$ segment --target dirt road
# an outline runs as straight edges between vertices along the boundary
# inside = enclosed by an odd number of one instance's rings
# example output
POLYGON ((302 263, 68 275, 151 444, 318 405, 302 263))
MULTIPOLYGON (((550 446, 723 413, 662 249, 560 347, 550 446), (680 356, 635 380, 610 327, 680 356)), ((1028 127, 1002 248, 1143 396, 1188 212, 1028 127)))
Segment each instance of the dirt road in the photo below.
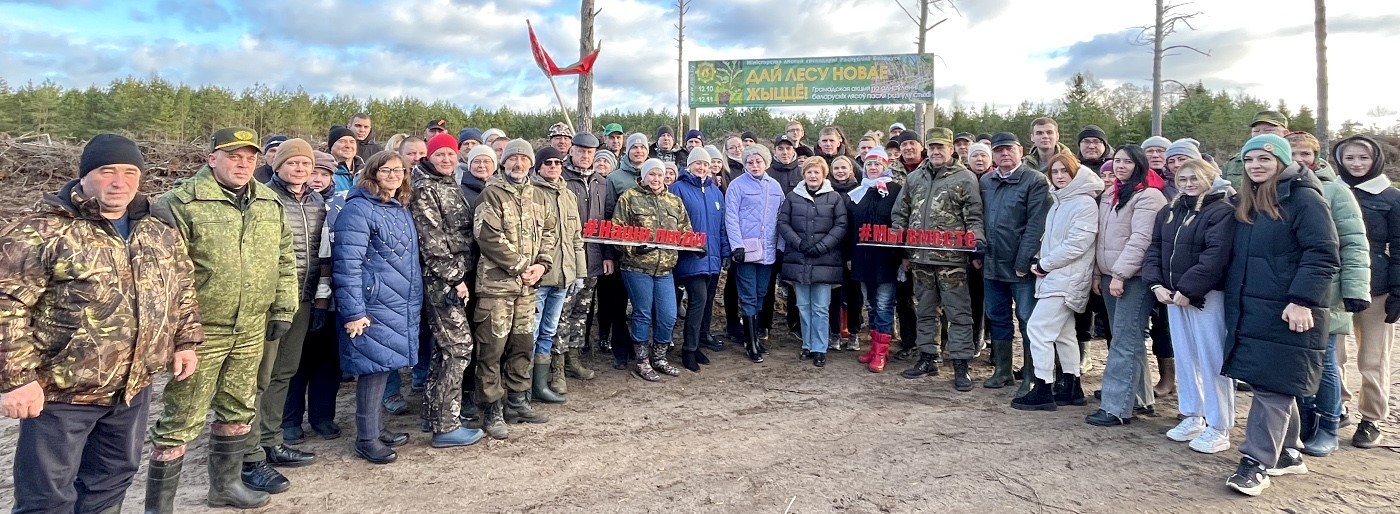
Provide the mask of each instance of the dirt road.
MULTIPOLYGON (((260 512, 360 513, 365 512, 717 512, 767 513, 874 512, 1297 512, 1394 511, 1400 508, 1400 457, 1391 449, 1360 450, 1347 446, 1330 458, 1307 458, 1311 474, 1277 478, 1261 498, 1247 499, 1223 487, 1241 455, 1234 449, 1215 455, 1198 454, 1162 435, 1176 423, 1174 395, 1157 403, 1161 417, 1139 419, 1125 427, 1098 428, 1082 422, 1093 407, 1064 407, 1052 413, 1025 413, 1009 408, 1011 389, 954 392, 947 365, 939 377, 907 381, 896 374, 908 363, 892 362, 885 374, 870 374, 850 352, 835 353, 824 370, 796 358, 796 341, 782 337, 763 364, 751 364, 734 347, 713 356, 714 364, 655 385, 610 368, 598 357, 586 361, 601 374, 593 382, 571 381, 567 405, 541 407, 553 418, 545 425, 512 425, 510 439, 443 451, 427 447, 428 436, 417 431, 419 405, 409 415, 388 417, 392 428, 414 434, 394 465, 374 466, 352 456, 353 413, 350 391, 343 388, 338 419, 347 436, 328 442, 314 437, 300 447, 319 454, 313 466, 282 470, 295 484, 260 512)), ((207 512, 204 437, 190 451, 177 505, 180 512, 207 512)), ((127 497, 127 512, 136 511, 143 501, 144 467, 127 497)), ((1104 352, 1102 342, 1094 343, 1099 367, 1086 376, 1086 390, 1096 388, 1104 352)), ((12 501, 12 480, 7 472, 0 487, 0 504, 12 501)), ((0 434, 12 448, 18 424, 6 419, 0 434)), ((1238 421, 1243 424, 1250 396, 1239 394, 1238 421)), ((991 370, 980 358, 973 375, 979 383, 991 370)), ((1400 443, 1392 416, 1387 444, 1400 443)), ((1244 432, 1237 425, 1231 442, 1238 447, 1244 432)), ((0 466, 10 470, 11 456, 0 457, 0 466)))

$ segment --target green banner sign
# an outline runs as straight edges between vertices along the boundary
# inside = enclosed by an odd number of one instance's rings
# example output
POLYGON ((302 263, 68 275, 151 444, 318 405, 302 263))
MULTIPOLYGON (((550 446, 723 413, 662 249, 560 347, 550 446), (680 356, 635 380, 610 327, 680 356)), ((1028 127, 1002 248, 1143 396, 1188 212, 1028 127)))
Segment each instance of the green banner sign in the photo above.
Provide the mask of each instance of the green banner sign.
POLYGON ((928 101, 933 98, 932 55, 899 54, 881 55, 752 60, 689 61, 689 106, 693 108, 869 104, 898 104, 928 101))

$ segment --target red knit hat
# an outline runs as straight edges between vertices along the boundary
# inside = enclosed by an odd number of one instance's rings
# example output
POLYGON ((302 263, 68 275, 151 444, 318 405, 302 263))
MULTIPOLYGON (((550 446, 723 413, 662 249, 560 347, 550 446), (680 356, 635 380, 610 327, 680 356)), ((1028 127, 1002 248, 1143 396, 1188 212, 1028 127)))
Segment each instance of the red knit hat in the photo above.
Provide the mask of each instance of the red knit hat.
POLYGON ((430 138, 427 144, 427 156, 433 156, 437 150, 444 148, 450 149, 454 152, 458 152, 458 143, 453 135, 446 133, 440 133, 430 138))

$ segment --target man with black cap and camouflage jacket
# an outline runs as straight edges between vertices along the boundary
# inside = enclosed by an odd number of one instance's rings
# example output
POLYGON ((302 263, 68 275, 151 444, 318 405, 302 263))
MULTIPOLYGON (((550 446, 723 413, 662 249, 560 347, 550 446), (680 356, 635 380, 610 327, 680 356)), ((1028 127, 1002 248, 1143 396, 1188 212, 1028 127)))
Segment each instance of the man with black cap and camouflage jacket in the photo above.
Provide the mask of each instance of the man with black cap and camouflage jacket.
POLYGON ((197 369, 196 345, 205 340, 196 302, 194 269, 174 220, 138 191, 145 165, 136 143, 119 135, 101 134, 84 146, 78 177, 46 197, 37 212, 21 217, 0 229, 0 403, 5 417, 20 419, 18 441, 14 448, 14 512, 120 512, 123 498, 139 466, 153 376, 171 364, 175 382, 186 380, 197 369))
POLYGON ((277 194, 267 186, 251 180, 259 149, 254 131, 243 128, 227 128, 214 132, 207 164, 192 177, 180 183, 157 200, 158 207, 170 210, 176 227, 188 242, 206 341, 198 347, 199 366, 189 380, 167 383, 163 394, 164 406, 161 416, 151 431, 152 448, 147 503, 164 503, 174 495, 186 446, 199 435, 210 410, 214 412, 208 455, 209 488, 208 505, 258 508, 270 500, 267 493, 247 488, 241 478, 241 464, 256 411, 257 382, 266 340, 279 340, 289 331, 300 302, 293 239, 277 194))

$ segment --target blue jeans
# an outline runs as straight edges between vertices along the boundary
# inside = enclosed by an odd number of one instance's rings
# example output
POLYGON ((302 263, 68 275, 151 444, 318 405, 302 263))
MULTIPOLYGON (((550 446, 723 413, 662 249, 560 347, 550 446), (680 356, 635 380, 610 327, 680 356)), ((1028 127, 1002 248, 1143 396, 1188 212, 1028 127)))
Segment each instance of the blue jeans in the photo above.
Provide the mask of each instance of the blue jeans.
POLYGON ((989 279, 984 279, 984 308, 992 340, 1002 341, 1013 339, 1015 327, 1019 325, 1023 341, 1028 341, 1027 326, 1035 305, 1035 283, 1031 280, 1012 282, 989 279), (1013 301, 1016 324, 1013 326, 1013 301))
POLYGON ((829 341, 828 336, 829 310, 832 288, 832 284, 793 284, 797 306, 799 311, 803 348, 813 352, 826 353, 829 341))
POLYGON ((668 345, 672 342, 672 334, 677 316, 674 280, 671 274, 656 276, 634 271, 622 270, 621 275, 632 304, 632 314, 630 322, 630 332, 634 343, 645 343, 649 341, 655 344, 668 345))
POLYGON ((1329 335, 1320 384, 1316 394, 1311 400, 1316 411, 1322 418, 1334 421, 1339 420, 1342 414, 1341 385, 1339 371, 1336 358, 1336 348, 1339 335, 1329 335))
POLYGON ((1109 356, 1103 372, 1101 409, 1120 418, 1132 418, 1135 404, 1152 407, 1154 401, 1152 387, 1147 370, 1146 332, 1148 318, 1155 303, 1155 299, 1142 277, 1134 277, 1124 282, 1123 293, 1120 297, 1114 297, 1109 290, 1112 277, 1101 275, 1101 289, 1111 323, 1113 338, 1109 346, 1109 356))
POLYGON ((567 291, 565 287, 550 286, 538 288, 536 296, 535 336, 534 355, 551 354, 567 291))
POLYGON ((872 330, 887 334, 892 333, 895 313, 895 303, 896 283, 884 283, 876 285, 862 283, 861 287, 869 317, 869 324, 872 330))
POLYGON ((731 269, 737 276, 737 281, 741 314, 746 317, 757 316, 763 304, 769 283, 772 277, 773 265, 769 265, 750 263, 740 263, 735 265, 731 269))

